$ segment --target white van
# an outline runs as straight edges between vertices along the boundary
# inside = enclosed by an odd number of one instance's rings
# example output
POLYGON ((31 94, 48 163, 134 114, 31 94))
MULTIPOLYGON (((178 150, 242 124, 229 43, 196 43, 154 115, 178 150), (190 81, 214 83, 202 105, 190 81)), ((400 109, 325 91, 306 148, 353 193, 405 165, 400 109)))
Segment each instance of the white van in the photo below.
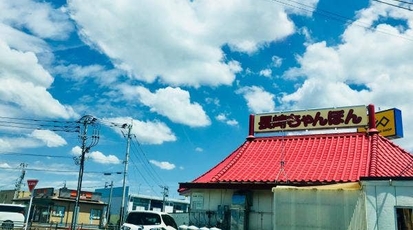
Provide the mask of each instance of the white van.
POLYGON ((1 229, 22 229, 24 228, 25 220, 25 212, 26 208, 24 205, 12 204, 0 204, 0 225, 1 229))

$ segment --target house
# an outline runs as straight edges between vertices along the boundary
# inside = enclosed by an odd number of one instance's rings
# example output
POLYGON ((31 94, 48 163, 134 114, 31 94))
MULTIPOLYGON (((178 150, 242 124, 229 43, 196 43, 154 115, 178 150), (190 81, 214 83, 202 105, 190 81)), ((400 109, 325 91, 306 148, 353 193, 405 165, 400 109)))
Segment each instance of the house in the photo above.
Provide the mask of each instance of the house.
POLYGON ((179 194, 191 197, 190 223, 199 227, 206 226, 215 226, 223 230, 270 229, 384 229, 411 229, 412 223, 413 199, 413 156, 409 153, 381 135, 375 126, 374 106, 369 105, 368 112, 358 108, 334 108, 327 111, 313 111, 293 112, 261 117, 254 116, 250 117, 250 132, 245 142, 214 167, 190 182, 179 183, 179 194), (312 125, 338 125, 346 123, 352 127, 368 125, 367 132, 356 132, 317 134, 285 135, 285 131, 273 136, 254 136, 258 126, 265 129, 279 128, 285 130, 292 127, 298 127, 297 118, 300 122, 309 121, 305 129, 310 129, 312 125), (332 114, 340 114, 334 118, 332 114))
MULTIPOLYGON (((70 227, 73 215, 73 211, 75 206, 76 190, 69 189, 65 187, 61 188, 57 191, 53 188, 37 188, 33 190, 33 196, 29 222, 33 225, 47 226, 54 225, 61 227, 70 227)), ((80 196, 79 205, 80 209, 77 224, 80 226, 93 226, 97 227, 102 225, 104 208, 107 204, 101 201, 101 193, 82 191, 80 196)), ((31 196, 27 196, 21 197, 13 200, 15 203, 24 204, 28 207, 30 203, 31 196)))

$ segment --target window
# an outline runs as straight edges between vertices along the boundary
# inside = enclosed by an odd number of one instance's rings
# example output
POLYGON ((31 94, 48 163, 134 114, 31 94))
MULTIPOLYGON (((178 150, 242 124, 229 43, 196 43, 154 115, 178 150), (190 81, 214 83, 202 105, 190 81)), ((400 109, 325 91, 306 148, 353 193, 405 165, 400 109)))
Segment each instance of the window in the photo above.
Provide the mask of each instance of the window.
POLYGON ((57 217, 64 217, 65 215, 65 207, 63 206, 53 206, 52 209, 52 216, 57 217))
POLYGON ((90 220, 99 220, 101 216, 101 210, 95 209, 91 209, 90 216, 90 220))
POLYGON ((7 212, 20 213, 24 214, 25 212, 25 206, 20 205, 6 204, 1 204, 0 207, 0 212, 7 212))
POLYGON ((399 207, 397 208, 396 209, 397 227, 398 230, 413 230, 413 219, 412 212, 413 208, 403 207, 399 207))
POLYGON ((128 223, 136 225, 154 225, 161 224, 161 219, 160 215, 155 213, 139 212, 133 212, 129 213, 127 218, 126 223, 128 223))
POLYGON ((171 216, 164 214, 162 216, 164 222, 166 226, 170 226, 176 229, 178 229, 177 225, 173 218, 171 216))

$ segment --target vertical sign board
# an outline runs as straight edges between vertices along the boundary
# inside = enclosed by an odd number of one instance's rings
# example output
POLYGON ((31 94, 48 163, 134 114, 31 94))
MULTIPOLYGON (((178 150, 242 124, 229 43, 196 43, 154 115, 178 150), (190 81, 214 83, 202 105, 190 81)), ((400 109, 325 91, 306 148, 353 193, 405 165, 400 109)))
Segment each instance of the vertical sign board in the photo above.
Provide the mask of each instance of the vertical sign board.
MULTIPOLYGON (((391 139, 402 138, 403 136, 403 132, 402 119, 401 112, 399 109, 393 108, 392 109, 380 111, 375 113, 376 122, 376 127, 380 134, 384 137, 391 139)), ((366 128, 358 128, 357 132, 366 132, 366 128)))

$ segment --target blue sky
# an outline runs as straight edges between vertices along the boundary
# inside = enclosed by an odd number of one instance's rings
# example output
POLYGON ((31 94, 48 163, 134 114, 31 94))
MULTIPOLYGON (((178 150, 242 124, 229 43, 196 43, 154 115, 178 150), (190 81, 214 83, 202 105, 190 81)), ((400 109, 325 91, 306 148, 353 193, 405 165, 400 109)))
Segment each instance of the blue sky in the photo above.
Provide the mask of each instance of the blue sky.
POLYGON ((83 180, 83 190, 92 190, 103 187, 106 182, 113 181, 115 186, 122 186, 123 175, 115 174, 123 171, 126 148, 126 141, 119 126, 126 123, 133 126, 127 182, 133 194, 161 195, 161 186, 168 186, 172 197, 177 197, 178 182, 190 182, 218 163, 245 141, 248 134, 248 115, 257 113, 374 104, 377 111, 396 107, 403 112, 404 138, 393 141, 408 151, 413 151, 412 134, 413 112, 410 108, 413 91, 413 63, 411 57, 413 50, 413 19, 412 4, 386 0, 389 4, 373 1, 315 1, 225 0, 166 1, 150 0, 93 1, 77 0, 61 1, 0 0, 0 174, 0 189, 12 189, 21 172, 21 163, 27 164, 25 179, 39 179, 38 187, 62 187, 77 188, 78 168, 73 158, 79 156, 80 149, 79 134, 62 126, 71 126, 84 115, 91 115, 98 119, 100 139, 87 155, 83 180))

